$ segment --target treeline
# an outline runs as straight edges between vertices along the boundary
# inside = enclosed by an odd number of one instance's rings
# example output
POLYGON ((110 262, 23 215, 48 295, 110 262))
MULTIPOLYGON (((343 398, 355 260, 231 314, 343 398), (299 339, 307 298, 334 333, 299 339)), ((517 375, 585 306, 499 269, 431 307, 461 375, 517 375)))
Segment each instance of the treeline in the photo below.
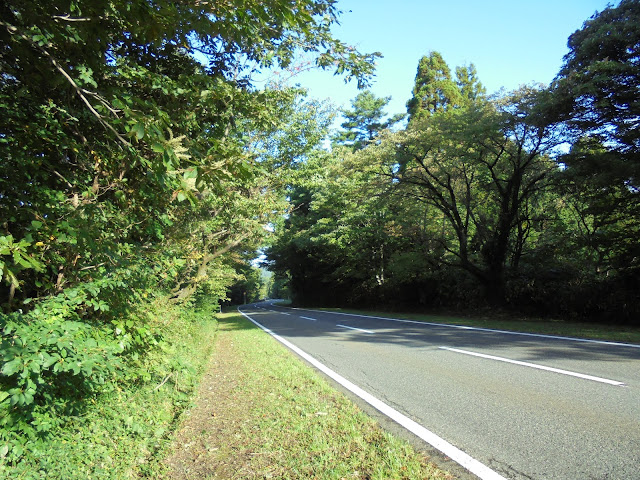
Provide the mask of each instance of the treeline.
POLYGON ((457 67, 454 75, 439 53, 433 52, 420 59, 405 126, 392 128, 400 119, 385 120, 384 109, 389 100, 364 91, 355 98, 330 152, 319 150, 300 166, 289 190, 292 214, 277 227, 278 239, 268 252, 272 268, 280 278, 288 280, 295 303, 307 305, 390 306, 408 308, 443 307, 469 310, 484 306, 506 308, 525 314, 633 323, 640 322, 640 14, 640 1, 624 0, 587 20, 568 40, 569 52, 559 73, 549 87, 523 87, 516 91, 488 97, 473 66, 457 67))
MULTIPOLYGON (((146 310, 152 299, 167 296, 175 304, 187 304, 206 294, 209 303, 225 299, 236 283, 250 281, 247 263, 266 236, 265 225, 288 209, 281 190, 290 164, 324 136, 329 121, 324 106, 305 100, 299 90, 254 81, 256 71, 291 67, 299 50, 316 55, 316 63, 365 84, 377 55, 364 55, 331 36, 330 29, 339 14, 331 0, 268 1, 218 2, 44 0, 28 1, 6 0, 0 6, 0 359, 0 462, 17 462, 25 451, 86 406, 86 398, 118 383, 146 377, 144 357, 149 351, 169 355, 172 347, 162 344, 165 326, 146 310)), ((178 375, 168 375, 169 385, 178 375)))

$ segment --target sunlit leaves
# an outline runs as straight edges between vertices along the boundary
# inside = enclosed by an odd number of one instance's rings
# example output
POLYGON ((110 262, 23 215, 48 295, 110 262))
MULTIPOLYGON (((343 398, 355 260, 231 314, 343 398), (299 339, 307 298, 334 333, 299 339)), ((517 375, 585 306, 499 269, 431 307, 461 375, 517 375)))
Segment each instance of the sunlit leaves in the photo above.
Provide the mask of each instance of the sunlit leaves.
POLYGON ((258 247, 267 233, 264 227, 286 210, 280 192, 286 182, 283 172, 313 150, 327 125, 328 112, 319 104, 299 109, 296 90, 264 89, 251 83, 255 68, 289 64, 299 50, 323 56, 331 67, 364 82, 373 69, 373 56, 365 56, 334 38, 329 30, 337 14, 332 0, 308 0, 261 2, 251 0, 238 9, 237 2, 117 1, 105 3, 80 0, 24 2, 9 0, 3 4, 0 25, 0 155, 0 268, 2 276, 0 327, 4 328, 1 352, 4 362, 0 407, 12 409, 14 434, 46 430, 51 420, 34 414, 33 406, 55 402, 57 397, 82 397, 115 371, 116 358, 132 358, 157 344, 156 333, 135 313, 144 300, 162 290, 172 290, 173 301, 188 302, 198 290, 222 299, 228 286, 236 279, 235 266, 258 247))

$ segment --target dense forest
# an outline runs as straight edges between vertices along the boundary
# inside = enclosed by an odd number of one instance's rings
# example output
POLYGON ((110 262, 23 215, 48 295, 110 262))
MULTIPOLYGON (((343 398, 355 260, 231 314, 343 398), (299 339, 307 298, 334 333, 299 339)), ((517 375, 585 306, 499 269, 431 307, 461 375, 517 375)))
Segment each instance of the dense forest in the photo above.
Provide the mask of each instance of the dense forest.
POLYGON ((339 15, 335 0, 150 1, 6 0, 0 6, 0 358, 0 457, 15 461, 28 440, 46 435, 86 397, 145 368, 140 359, 161 345, 165 325, 156 323, 144 306, 161 296, 173 304, 195 305, 201 297, 222 301, 260 295, 261 274, 249 262, 264 245, 276 295, 288 290, 296 303, 308 305, 370 305, 394 307, 511 308, 521 312, 637 323, 640 316, 640 128, 640 1, 625 0, 593 17, 568 39, 570 51, 552 85, 488 96, 472 64, 451 70, 437 51, 420 59, 406 118, 385 116, 387 100, 367 91, 378 53, 365 54, 331 36, 339 15), (303 90, 275 82, 256 82, 257 73, 296 68, 299 51, 314 56, 316 66, 357 82, 362 91, 353 101, 330 150, 322 147, 336 113, 326 104, 307 98, 303 90))
POLYGON ((634 323, 640 320, 640 60, 640 2, 626 0, 586 21, 568 40, 569 53, 551 86, 524 86, 516 91, 487 96, 473 64, 451 70, 439 53, 431 52, 420 60, 404 123, 383 113, 390 98, 378 98, 368 91, 361 92, 343 114, 342 130, 334 137, 331 152, 318 149, 296 166, 288 192, 292 213, 277 226, 277 239, 268 251, 270 266, 289 286, 295 302, 304 305, 346 305, 403 308, 506 308, 525 314, 634 323))

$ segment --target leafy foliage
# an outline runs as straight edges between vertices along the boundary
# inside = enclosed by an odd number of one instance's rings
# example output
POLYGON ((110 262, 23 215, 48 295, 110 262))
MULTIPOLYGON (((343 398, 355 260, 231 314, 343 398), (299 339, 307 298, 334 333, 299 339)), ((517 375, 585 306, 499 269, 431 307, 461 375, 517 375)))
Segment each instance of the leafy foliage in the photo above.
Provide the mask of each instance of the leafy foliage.
MULTIPOLYGON (((98 390, 93 385, 91 393, 79 392, 70 403, 68 396, 59 391, 52 402, 32 409, 34 420, 26 428, 26 434, 17 435, 4 424, 2 429, 3 437, 0 452, 0 477, 12 478, 83 479, 87 478, 122 479, 136 476, 159 477, 158 459, 169 443, 171 434, 181 413, 190 405, 190 400, 211 350, 217 330, 217 322, 212 318, 216 309, 216 299, 204 299, 186 307, 169 302, 165 296, 152 301, 137 313, 148 320, 147 326, 162 338, 156 337, 157 343, 143 355, 131 353, 126 361, 120 354, 121 363, 114 369, 119 379, 108 376, 98 390), (67 415, 60 413, 66 407, 67 415)), ((70 372, 69 378, 75 388, 79 385, 70 372)))
POLYGON ((640 83, 638 60, 640 40, 640 6, 637 1, 624 1, 615 7, 611 6, 587 20, 582 27, 570 36, 568 44, 570 50, 564 60, 564 64, 550 88, 540 99, 538 107, 547 122, 556 122, 567 127, 566 139, 572 147, 558 159, 565 167, 559 178, 560 188, 569 201, 577 232, 576 248, 581 252, 584 262, 583 271, 595 274, 597 284, 606 276, 616 275, 636 277, 638 273, 638 240, 640 208, 638 156, 640 149, 638 130, 640 113, 637 94, 640 83))
MULTIPOLYGON (((374 103, 362 93, 354 102, 340 139, 365 139, 370 125, 375 125, 375 141, 354 152, 339 147, 308 160, 291 186, 292 214, 278 231, 278 240, 268 253, 279 278, 288 278, 294 301, 303 304, 339 304, 473 308, 484 306, 512 308, 529 313, 625 322, 638 321, 638 193, 627 168, 631 145, 609 136, 623 132, 596 110, 584 114, 567 110, 563 122, 551 116, 561 104, 595 107, 599 101, 564 97, 566 87, 580 75, 590 75, 593 69, 587 64, 581 74, 568 70, 580 66, 573 59, 588 50, 587 45, 569 42, 575 47, 559 77, 550 89, 523 87, 517 91, 488 98, 472 66, 456 68, 456 81, 439 53, 433 52, 421 59, 412 98, 408 103, 409 121, 406 128, 395 132, 377 129, 374 103), (571 151, 559 148, 571 141, 571 151)), ((633 5, 622 1, 621 10, 609 9, 585 24, 585 32, 576 32, 572 39, 598 38, 594 30, 611 33, 613 43, 634 39, 633 5)), ((590 84, 577 84, 573 87, 612 99, 603 85, 613 86, 621 78, 600 72, 590 84)), ((618 67, 632 75, 638 70, 632 57, 624 57, 618 67)), ((637 127, 637 119, 619 117, 630 131, 637 127)), ((634 46, 626 43, 630 56, 634 46)))
MULTIPOLYGON (((320 107, 303 109, 300 90, 272 87, 258 89, 251 78, 256 69, 290 65, 299 49, 316 55, 316 64, 366 84, 377 54, 365 55, 331 36, 330 29, 339 14, 332 0, 278 0, 267 2, 182 2, 136 0, 101 3, 82 0, 21 2, 10 0, 0 6, 0 224, 0 292, 3 366, 0 374, 3 441, 42 435, 84 406, 86 398, 120 382, 144 379, 143 359, 162 345, 162 329, 141 312, 146 302, 167 292, 174 303, 192 304, 201 293, 218 302, 240 275, 236 270, 263 241, 267 233, 264 227, 287 209, 280 194, 283 172, 316 141, 319 129, 305 129, 310 120, 327 113, 320 107)), ((22 455, 18 443, 3 453, 13 463, 22 455)))
POLYGON ((510 266, 516 268, 520 260, 537 197, 544 188, 544 181, 554 167, 545 155, 554 144, 550 131, 535 128, 521 119, 529 92, 522 92, 494 107, 483 102, 464 108, 434 113, 424 121, 414 120, 408 130, 399 136, 391 137, 389 141, 400 146, 396 154, 400 167, 394 177, 400 186, 408 186, 406 193, 443 215, 443 231, 437 241, 447 253, 442 259, 444 264, 465 269, 480 280, 487 290, 488 296, 498 303, 503 301, 505 267, 510 266))
POLYGON ((407 103, 407 109, 409 116, 409 122, 427 117, 432 114, 444 111, 459 104, 461 100, 460 90, 452 78, 450 69, 439 52, 431 52, 420 59, 415 79, 412 98, 407 103))
POLYGON ((634 186, 638 176, 638 164, 634 157, 640 150, 640 135, 637 128, 640 106, 637 93, 640 83, 638 64, 640 57, 640 4, 634 0, 623 0, 615 7, 611 6, 586 21, 582 28, 569 37, 568 46, 570 50, 564 60, 564 64, 552 86, 553 105, 548 114, 567 122, 577 130, 577 134, 588 135, 606 143, 627 166, 624 176, 634 179, 634 186))

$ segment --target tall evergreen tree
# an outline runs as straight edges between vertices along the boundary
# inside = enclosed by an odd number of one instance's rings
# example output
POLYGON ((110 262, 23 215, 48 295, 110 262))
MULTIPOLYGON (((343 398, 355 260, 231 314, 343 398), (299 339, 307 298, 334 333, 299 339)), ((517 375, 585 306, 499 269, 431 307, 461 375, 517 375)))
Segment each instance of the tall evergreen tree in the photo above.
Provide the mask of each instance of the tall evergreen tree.
POLYGON ((415 120, 427 117, 437 112, 443 111, 458 104, 461 100, 460 90, 452 77, 450 69, 439 52, 431 52, 420 59, 415 80, 412 97, 407 104, 410 123, 415 120))
POLYGON ((563 66, 547 92, 541 97, 540 106, 547 122, 557 122, 566 126, 571 149, 558 158, 566 167, 559 177, 564 193, 569 195, 578 215, 583 249, 589 253, 585 259, 585 269, 590 271, 594 268, 601 275, 611 277, 613 272, 631 274, 635 270, 636 282, 640 282, 640 244, 638 240, 640 231, 640 0, 622 0, 617 7, 611 6, 587 20, 568 40, 569 53, 565 56, 563 66))
POLYGON ((615 152, 618 161, 611 163, 607 157, 591 156, 591 164, 596 170, 591 169, 588 162, 567 157, 566 161, 576 168, 585 168, 587 175, 603 173, 608 178, 616 177, 617 182, 630 184, 637 190, 640 186, 640 0, 622 0, 617 7, 609 7, 585 22, 582 28, 571 35, 568 41, 569 53, 565 56, 563 65, 553 84, 546 104, 548 120, 564 122, 573 129, 574 137, 579 138, 586 135, 597 139, 611 151, 615 152))
POLYGON ((456 82, 460 92, 463 101, 471 101, 486 99, 486 90, 478 78, 477 71, 475 65, 472 63, 467 66, 462 66, 456 67, 456 82))

